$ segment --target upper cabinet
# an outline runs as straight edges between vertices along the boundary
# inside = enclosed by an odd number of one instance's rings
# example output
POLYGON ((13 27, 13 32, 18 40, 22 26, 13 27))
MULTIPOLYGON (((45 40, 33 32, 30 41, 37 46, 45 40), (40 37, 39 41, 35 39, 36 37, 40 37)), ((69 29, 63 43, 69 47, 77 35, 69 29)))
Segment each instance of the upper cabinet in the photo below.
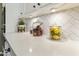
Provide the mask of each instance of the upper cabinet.
POLYGON ((19 5, 19 9, 18 9, 21 15, 21 16, 25 16, 29 15, 29 14, 34 12, 38 10, 43 7, 44 7, 49 3, 20 3, 19 5))

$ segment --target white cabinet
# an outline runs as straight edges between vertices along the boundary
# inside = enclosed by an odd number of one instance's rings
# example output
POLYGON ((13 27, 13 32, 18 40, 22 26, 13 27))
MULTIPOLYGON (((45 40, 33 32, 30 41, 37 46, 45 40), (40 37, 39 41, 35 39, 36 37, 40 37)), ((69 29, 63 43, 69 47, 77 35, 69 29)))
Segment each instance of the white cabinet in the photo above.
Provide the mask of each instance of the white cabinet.
POLYGON ((12 49, 7 41, 5 41, 5 47, 4 52, 4 56, 15 56, 15 55, 12 49))

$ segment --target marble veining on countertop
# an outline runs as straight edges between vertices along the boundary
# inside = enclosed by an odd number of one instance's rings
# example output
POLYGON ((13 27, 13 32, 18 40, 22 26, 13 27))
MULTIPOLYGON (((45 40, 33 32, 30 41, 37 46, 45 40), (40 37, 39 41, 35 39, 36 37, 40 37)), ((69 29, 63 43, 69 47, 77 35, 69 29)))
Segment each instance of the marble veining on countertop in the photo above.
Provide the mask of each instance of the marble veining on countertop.
POLYGON ((77 41, 69 40, 67 37, 67 41, 65 38, 66 41, 53 41, 49 40, 48 36, 46 35, 41 36, 37 37, 33 37, 29 32, 24 32, 26 33, 6 33, 4 34, 7 40, 12 48, 16 55, 21 56, 35 56, 33 55, 38 56, 46 56, 50 55, 48 56, 55 55, 60 55, 58 56, 63 55, 67 56, 72 55, 79 55, 79 41, 77 41))

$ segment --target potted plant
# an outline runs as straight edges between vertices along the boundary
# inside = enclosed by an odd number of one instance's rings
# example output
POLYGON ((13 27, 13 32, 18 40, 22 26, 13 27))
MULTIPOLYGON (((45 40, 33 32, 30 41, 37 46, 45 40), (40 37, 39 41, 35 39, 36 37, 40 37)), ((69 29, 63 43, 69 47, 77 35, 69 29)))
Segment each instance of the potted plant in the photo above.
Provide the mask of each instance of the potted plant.
POLYGON ((19 18, 18 27, 18 32, 22 32, 25 31, 25 24, 22 18, 19 18))

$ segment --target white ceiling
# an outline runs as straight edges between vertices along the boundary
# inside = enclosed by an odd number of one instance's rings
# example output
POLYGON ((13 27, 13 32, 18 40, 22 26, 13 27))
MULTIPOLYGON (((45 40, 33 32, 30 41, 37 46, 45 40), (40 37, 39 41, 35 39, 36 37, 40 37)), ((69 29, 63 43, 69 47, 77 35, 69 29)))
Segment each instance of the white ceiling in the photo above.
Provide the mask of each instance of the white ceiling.
POLYGON ((41 3, 40 7, 39 5, 38 7, 36 3, 28 3, 24 5, 24 8, 25 14, 21 17, 30 18, 43 15, 46 14, 52 13, 51 10, 52 9, 56 9, 56 12, 59 11, 65 10, 71 8, 73 8, 79 6, 79 4, 77 3, 72 4, 74 3, 41 3), (36 5, 36 8, 33 8, 33 5, 36 5))

